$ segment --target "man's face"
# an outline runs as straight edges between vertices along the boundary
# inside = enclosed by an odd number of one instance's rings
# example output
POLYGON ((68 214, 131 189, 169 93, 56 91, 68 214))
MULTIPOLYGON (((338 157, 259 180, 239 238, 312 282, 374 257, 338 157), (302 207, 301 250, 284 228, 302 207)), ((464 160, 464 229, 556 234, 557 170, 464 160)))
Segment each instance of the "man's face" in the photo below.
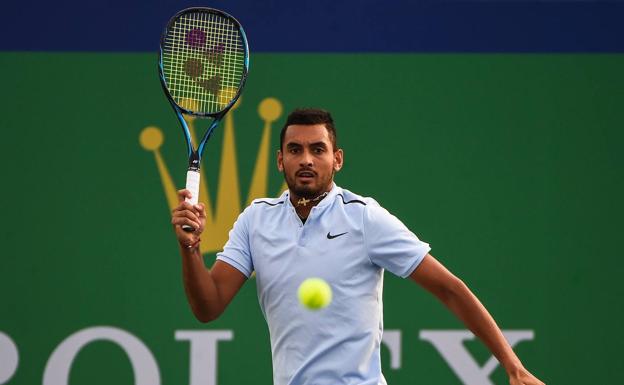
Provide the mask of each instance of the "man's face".
POLYGON ((313 198, 329 190, 335 172, 341 169, 343 162, 343 150, 334 150, 329 134, 324 124, 314 125, 291 125, 286 128, 282 149, 278 153, 278 169, 283 173, 290 191, 299 197, 313 198))

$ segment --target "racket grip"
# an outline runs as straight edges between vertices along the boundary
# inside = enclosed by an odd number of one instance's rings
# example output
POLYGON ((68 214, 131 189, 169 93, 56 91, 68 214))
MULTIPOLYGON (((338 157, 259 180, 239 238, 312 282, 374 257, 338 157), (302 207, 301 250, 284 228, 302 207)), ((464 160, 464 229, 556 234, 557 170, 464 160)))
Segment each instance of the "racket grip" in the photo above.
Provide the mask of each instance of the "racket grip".
MULTIPOLYGON (((187 172, 186 185, 186 189, 191 192, 191 198, 186 198, 185 201, 195 206, 198 202, 199 192, 200 176, 200 172, 195 170, 188 170, 187 172)), ((192 227, 187 225, 183 225, 182 229, 187 232, 192 232, 196 230, 192 227)))

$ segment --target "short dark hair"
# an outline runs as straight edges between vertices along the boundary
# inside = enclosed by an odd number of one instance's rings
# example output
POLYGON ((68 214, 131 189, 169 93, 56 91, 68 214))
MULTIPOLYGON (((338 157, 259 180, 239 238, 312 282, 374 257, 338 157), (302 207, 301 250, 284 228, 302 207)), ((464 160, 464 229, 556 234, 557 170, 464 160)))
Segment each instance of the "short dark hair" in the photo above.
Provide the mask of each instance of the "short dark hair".
POLYGON ((280 133, 280 149, 283 149, 284 139, 287 127, 291 125, 309 125, 324 124, 328 132, 334 151, 338 150, 336 131, 333 119, 330 113, 326 110, 311 108, 297 108, 290 113, 280 133))

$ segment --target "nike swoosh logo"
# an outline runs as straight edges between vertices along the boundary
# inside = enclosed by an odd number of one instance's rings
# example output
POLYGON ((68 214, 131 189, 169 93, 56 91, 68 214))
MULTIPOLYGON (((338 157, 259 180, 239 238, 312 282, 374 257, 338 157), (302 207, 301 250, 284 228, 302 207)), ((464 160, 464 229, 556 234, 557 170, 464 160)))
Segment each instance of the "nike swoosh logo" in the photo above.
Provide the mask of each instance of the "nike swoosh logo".
POLYGON ((327 234, 327 239, 333 239, 339 237, 348 233, 349 232, 346 232, 334 235, 331 235, 329 231, 327 234))

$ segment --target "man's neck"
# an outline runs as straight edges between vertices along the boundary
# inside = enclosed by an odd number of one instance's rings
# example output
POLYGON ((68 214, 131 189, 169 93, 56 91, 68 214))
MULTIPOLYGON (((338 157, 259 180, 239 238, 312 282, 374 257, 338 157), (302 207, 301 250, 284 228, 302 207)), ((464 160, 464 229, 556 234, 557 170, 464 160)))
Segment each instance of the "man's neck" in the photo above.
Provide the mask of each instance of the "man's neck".
POLYGON ((299 217, 304 220, 308 217, 310 213, 312 208, 319 204, 322 200, 330 191, 332 186, 330 186, 328 190, 315 197, 305 198, 307 197, 301 197, 295 194, 290 194, 290 199, 299 217))

